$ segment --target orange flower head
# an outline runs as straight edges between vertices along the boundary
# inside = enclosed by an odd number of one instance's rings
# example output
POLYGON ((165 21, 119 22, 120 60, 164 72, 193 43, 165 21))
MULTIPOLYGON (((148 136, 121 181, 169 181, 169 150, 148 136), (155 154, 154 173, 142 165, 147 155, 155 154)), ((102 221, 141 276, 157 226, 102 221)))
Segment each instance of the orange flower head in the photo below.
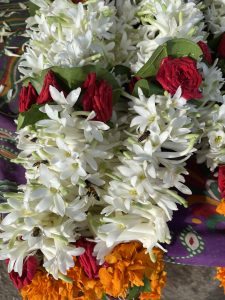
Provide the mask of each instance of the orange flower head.
MULTIPOLYGON (((149 255, 146 253, 146 249, 143 248, 141 243, 137 242, 131 242, 133 243, 121 244, 115 247, 111 254, 107 255, 105 258, 106 264, 107 262, 107 267, 102 267, 99 272, 100 280, 103 286, 106 293, 114 297, 126 297, 129 288, 135 286, 144 286, 144 278, 147 277, 151 281, 153 285, 152 289, 155 294, 160 294, 160 289, 164 284, 165 278, 161 282, 160 280, 162 272, 165 277, 165 275, 162 271, 164 266, 162 262, 153 263, 150 259, 149 255)), ((160 250, 156 250, 155 255, 156 253, 157 258, 161 259, 162 255, 160 250)), ((142 299, 147 299, 145 294, 141 293, 144 295, 141 295, 142 299)), ((155 297, 154 299, 160 299, 155 297)), ((153 291, 151 294, 153 295, 153 291)))

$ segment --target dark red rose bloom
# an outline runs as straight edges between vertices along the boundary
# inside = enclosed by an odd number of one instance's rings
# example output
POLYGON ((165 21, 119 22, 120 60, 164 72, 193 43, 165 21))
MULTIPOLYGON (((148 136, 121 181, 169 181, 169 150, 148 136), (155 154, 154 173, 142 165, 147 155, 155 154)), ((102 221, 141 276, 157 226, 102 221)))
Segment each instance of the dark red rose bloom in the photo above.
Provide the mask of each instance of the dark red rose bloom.
POLYGON ((98 266, 97 260, 95 256, 93 256, 93 251, 95 244, 94 242, 91 242, 84 239, 81 239, 77 241, 76 244, 77 247, 81 247, 85 249, 85 252, 81 255, 77 257, 78 260, 80 264, 87 276, 91 279, 98 278, 99 264, 98 266))
POLYGON ((96 115, 96 120, 104 122, 106 122, 110 120, 112 115, 112 87, 104 80, 96 81, 96 73, 90 73, 87 77, 83 85, 83 88, 86 89, 82 99, 82 103, 84 111, 95 111, 96 115))
POLYGON ((200 42, 199 40, 198 45, 201 49, 202 50, 205 61, 209 64, 212 64, 213 62, 212 55, 208 46, 205 42, 201 41, 200 42))
POLYGON ((179 87, 179 85, 182 89, 182 95, 186 100, 193 99, 197 99, 202 98, 202 93, 198 90, 202 82, 202 78, 200 74, 197 69, 196 61, 188 57, 177 58, 167 57, 162 60, 159 71, 156 76, 157 81, 161 84, 163 88, 171 94, 174 95, 179 87))
MULTIPOLYGON (((9 276, 12 281, 17 289, 20 289, 27 285, 28 285, 31 283, 34 276, 36 272, 38 265, 37 259, 33 256, 30 256, 26 258, 24 262, 22 276, 20 277, 18 273, 14 271, 9 272, 9 276)), ((7 265, 8 264, 10 260, 6 260, 7 265)))
POLYGON ((142 78, 138 76, 133 76, 130 81, 128 85, 128 89, 130 94, 132 94, 136 83, 142 78))
POLYGON ((223 198, 225 198, 225 165, 221 165, 223 166, 219 166, 218 177, 218 184, 222 199, 223 198))
POLYGON ((59 91, 63 91, 65 95, 66 94, 65 92, 57 80, 55 75, 50 69, 46 75, 44 81, 42 89, 39 96, 38 95, 37 103, 40 104, 44 104, 53 100, 50 93, 49 89, 50 85, 54 87, 59 91))
POLYGON ((23 86, 21 89, 19 96, 19 112, 24 112, 30 109, 31 106, 37 102, 38 95, 35 89, 30 82, 27 87, 23 86))
POLYGON ((217 50, 218 56, 223 59, 225 59, 225 33, 223 33, 220 39, 217 50))

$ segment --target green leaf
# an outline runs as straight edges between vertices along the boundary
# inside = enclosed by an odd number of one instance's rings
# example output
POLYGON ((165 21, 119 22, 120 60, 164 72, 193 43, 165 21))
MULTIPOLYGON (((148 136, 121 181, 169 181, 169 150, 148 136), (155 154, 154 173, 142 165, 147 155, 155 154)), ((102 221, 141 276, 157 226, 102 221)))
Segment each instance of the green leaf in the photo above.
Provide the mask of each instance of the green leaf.
POLYGON ((149 97, 150 95, 150 90, 148 81, 145 79, 140 79, 142 80, 138 80, 135 85, 134 87, 133 94, 133 95, 137 97, 138 95, 138 88, 140 88, 143 92, 146 97, 149 97))
POLYGON ((40 120, 47 119, 48 119, 48 116, 44 113, 43 113, 38 109, 42 106, 34 104, 28 111, 24 112, 19 114, 18 118, 18 122, 17 129, 18 130, 25 127, 25 126, 32 125, 33 125, 40 120))
POLYGON ((138 88, 142 88, 141 89, 146 97, 149 97, 153 95, 153 94, 158 95, 162 95, 164 94, 164 90, 159 86, 151 82, 149 83, 146 79, 142 79, 138 81, 137 81, 134 87, 133 95, 137 97, 138 95, 138 88))
POLYGON ((28 4, 28 8, 30 16, 34 16, 36 13, 36 11, 40 8, 38 6, 33 3, 29 1, 28 4))
POLYGON ((44 70, 34 77, 28 77, 23 81, 23 85, 25 86, 29 86, 28 85, 30 81, 36 90, 38 94, 40 94, 43 84, 45 76, 47 73, 49 69, 45 69, 47 70, 44 70))
POLYGON ((168 56, 167 48, 167 44, 163 44, 157 48, 151 57, 144 66, 140 69, 136 75, 137 76, 139 76, 143 78, 151 77, 156 75, 160 66, 162 59, 168 56))
POLYGON ((129 77, 131 76, 131 72, 130 68, 127 67, 122 65, 117 65, 113 68, 113 72, 116 76, 121 75, 127 75, 129 77))
POLYGON ((107 298, 105 294, 103 294, 102 299, 103 300, 107 300, 107 298))
POLYGON ((195 42, 182 38, 177 38, 175 39, 170 40, 165 44, 167 45, 167 49, 168 55, 174 57, 178 57, 176 58, 187 56, 192 58, 196 60, 200 60, 200 59, 203 55, 203 53, 200 47, 195 42))
POLYGON ((128 300, 131 300, 136 299, 137 295, 138 296, 140 292, 140 288, 141 287, 135 286, 129 289, 129 291, 128 300))
POLYGON ((143 285, 140 289, 140 292, 151 292, 151 288, 149 279, 145 276, 144 279, 144 287, 143 285))

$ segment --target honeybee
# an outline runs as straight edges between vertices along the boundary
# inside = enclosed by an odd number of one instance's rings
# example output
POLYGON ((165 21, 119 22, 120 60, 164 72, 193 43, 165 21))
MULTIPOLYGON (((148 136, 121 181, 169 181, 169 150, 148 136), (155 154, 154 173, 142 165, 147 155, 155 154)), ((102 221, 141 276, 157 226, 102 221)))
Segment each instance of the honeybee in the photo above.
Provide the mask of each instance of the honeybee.
POLYGON ((46 160, 41 160, 43 161, 39 161, 33 164, 33 167, 37 167, 35 166, 39 167, 41 163, 46 164, 49 162, 46 160))
POLYGON ((151 131, 147 130, 138 138, 138 142, 141 142, 148 138, 150 134, 150 132, 151 131))
POLYGON ((89 197, 92 196, 98 201, 100 201, 100 198, 95 189, 88 180, 85 180, 87 190, 87 194, 89 197))

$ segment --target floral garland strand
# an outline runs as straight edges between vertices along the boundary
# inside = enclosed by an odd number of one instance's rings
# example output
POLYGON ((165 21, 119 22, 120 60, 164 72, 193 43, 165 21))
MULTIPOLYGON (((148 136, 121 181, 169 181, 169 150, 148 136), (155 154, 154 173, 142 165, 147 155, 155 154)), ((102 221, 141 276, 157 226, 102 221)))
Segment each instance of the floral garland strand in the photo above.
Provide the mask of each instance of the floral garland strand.
POLYGON ((160 299, 161 288, 165 283, 162 259, 162 243, 169 243, 171 238, 167 223, 178 208, 177 204, 187 205, 185 201, 178 193, 191 194, 190 190, 185 184, 186 162, 196 151, 199 162, 207 162, 208 167, 213 171, 223 163, 223 122, 224 100, 222 91, 224 82, 219 60, 215 60, 206 42, 207 34, 204 30, 204 8, 191 1, 128 1, 48 1, 42 0, 35 15, 29 19, 27 34, 30 39, 19 67, 24 77, 24 85, 20 94, 20 114, 18 120, 18 147, 21 151, 16 161, 26 169, 27 184, 20 187, 18 193, 6 193, 7 203, 0 206, 1 212, 8 213, 1 224, 1 243, 0 258, 6 260, 11 278, 25 299, 42 299, 41 291, 56 299, 61 295, 69 299, 86 300, 94 296, 98 300, 108 297, 137 297, 141 299, 160 299))

